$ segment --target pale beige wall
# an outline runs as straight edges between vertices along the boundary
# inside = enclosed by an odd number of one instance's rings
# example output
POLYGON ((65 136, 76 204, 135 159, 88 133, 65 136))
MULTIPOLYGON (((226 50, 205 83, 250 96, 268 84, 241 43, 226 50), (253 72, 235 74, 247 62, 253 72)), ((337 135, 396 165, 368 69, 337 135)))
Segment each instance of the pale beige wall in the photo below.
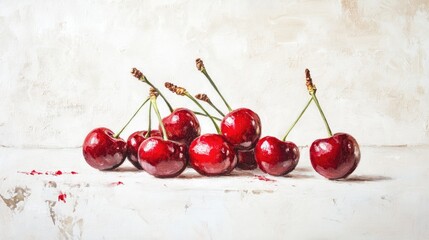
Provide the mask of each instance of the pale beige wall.
MULTIPOLYGON (((58 147, 79 146, 87 132, 96 126, 107 126, 115 130, 121 127, 146 95, 147 87, 133 79, 129 73, 131 67, 140 67, 153 82, 173 81, 186 87, 192 92, 205 91, 221 107, 223 106, 202 76, 194 67, 194 59, 202 56, 209 71, 233 106, 249 106, 261 115, 263 123, 263 134, 281 136, 308 99, 304 83, 303 71, 308 66, 320 91, 318 95, 334 131, 345 131, 355 136, 362 145, 429 144, 429 5, 428 1, 170 1, 1 1, 0 5, 0 144, 5 146, 58 147)), ((315 107, 311 107, 289 139, 305 146, 326 133, 315 107)), ((132 131, 146 127, 145 110, 125 133, 124 138, 132 131)), ((191 102, 167 94, 177 105, 192 106, 191 102)), ((213 131, 209 122, 203 119, 203 131, 213 131)))

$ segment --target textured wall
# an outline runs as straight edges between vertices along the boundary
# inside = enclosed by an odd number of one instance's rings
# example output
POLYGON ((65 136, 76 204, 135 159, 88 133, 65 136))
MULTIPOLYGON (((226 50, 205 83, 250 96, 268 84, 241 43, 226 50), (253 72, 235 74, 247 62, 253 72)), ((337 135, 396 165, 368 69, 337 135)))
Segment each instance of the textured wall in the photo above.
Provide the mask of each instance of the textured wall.
MULTIPOLYGON (((178 1, 13 1, 1 0, 0 6, 0 145, 30 147, 68 147, 79 146, 87 132, 98 126, 108 126, 114 130, 119 129, 146 95, 147 87, 132 78, 129 72, 132 67, 137 66, 155 83, 172 81, 184 86, 194 93, 206 91, 219 106, 223 107, 204 77, 194 68, 195 57, 202 57, 209 71, 233 106, 248 106, 258 112, 263 122, 263 134, 281 136, 299 112, 309 97, 304 86, 304 68, 310 68, 319 91, 318 95, 333 130, 350 132, 364 145, 429 144, 429 138, 429 5, 427 1, 178 1)), ((323 124, 316 109, 313 105, 289 138, 301 145, 309 144, 315 139, 326 135, 323 124)), ((125 138, 131 131, 147 127, 145 110, 125 133, 125 138)), ((194 106, 190 102, 167 93, 176 105, 194 106)), ((203 131, 214 131, 209 121, 203 120, 203 131)))

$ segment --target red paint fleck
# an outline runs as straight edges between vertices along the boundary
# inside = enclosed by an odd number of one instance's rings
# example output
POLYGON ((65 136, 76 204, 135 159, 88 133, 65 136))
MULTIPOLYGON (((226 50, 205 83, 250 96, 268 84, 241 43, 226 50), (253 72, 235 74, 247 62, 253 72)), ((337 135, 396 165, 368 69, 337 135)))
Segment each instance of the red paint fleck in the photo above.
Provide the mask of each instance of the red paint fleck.
POLYGON ((17 172, 20 173, 28 175, 40 175, 44 173, 40 172, 39 172, 35 170, 30 171, 32 172, 17 172))
POLYGON ((74 171, 68 172, 63 172, 60 170, 54 171, 56 172, 48 171, 44 172, 39 172, 35 170, 30 171, 32 172, 17 172, 20 173, 28 175, 46 175, 59 176, 65 174, 71 174, 73 175, 78 174, 78 173, 74 171))
POLYGON ((68 196, 64 193, 60 193, 58 196, 58 201, 64 201, 62 202, 66 203, 66 198, 68 196))
POLYGON ((119 185, 123 185, 125 184, 121 181, 117 181, 119 182, 115 182, 114 185, 119 186, 119 185))
POLYGON ((33 175, 38 175, 42 174, 42 173, 35 170, 33 170, 28 174, 33 175))
POLYGON ((268 181, 266 182, 270 181, 275 182, 275 180, 267 178, 267 177, 259 175, 255 175, 256 178, 257 176, 258 180, 264 181, 268 181))

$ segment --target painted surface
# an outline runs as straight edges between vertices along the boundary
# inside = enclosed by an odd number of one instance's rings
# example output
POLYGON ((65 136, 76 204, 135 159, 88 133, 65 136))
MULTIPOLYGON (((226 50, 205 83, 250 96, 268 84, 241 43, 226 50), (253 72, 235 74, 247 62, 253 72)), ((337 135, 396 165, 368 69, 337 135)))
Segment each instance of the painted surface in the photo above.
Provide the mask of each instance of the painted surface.
MULTIPOLYGON (((310 68, 319 91, 319 97, 334 131, 347 131, 356 137, 361 144, 372 145, 429 144, 429 2, 424 0, 400 1, 357 1, 353 0, 333 1, 137 1, 21 1, 1 0, 0 5, 0 128, 0 145, 22 147, 69 147, 80 146, 87 132, 98 126, 105 126, 117 131, 144 99, 148 88, 130 76, 131 67, 138 67, 154 82, 160 85, 165 81, 171 81, 186 87, 193 93, 206 92, 219 107, 224 106, 203 76, 195 68, 194 61, 198 56, 204 59, 207 68, 233 107, 249 106, 260 114, 263 124, 263 135, 282 135, 307 101, 308 95, 304 86, 304 68, 310 68)), ((316 109, 313 105, 300 126, 289 136, 300 145, 308 145, 316 136, 325 137, 325 131, 316 109)), ((146 127, 146 113, 142 113, 124 135, 146 127)), ((190 101, 168 94, 176 106, 193 106, 190 101)), ((202 120, 204 132, 214 131, 208 121, 202 120)))
POLYGON ((348 180, 330 181, 322 178, 311 168, 308 158, 308 148, 302 148, 302 160, 295 171, 284 177, 269 176, 259 171, 234 171, 231 176, 211 178, 201 176, 191 169, 187 169, 182 175, 174 179, 156 179, 144 172, 135 170, 130 163, 113 172, 102 172, 89 168, 81 158, 81 153, 75 149, 63 150, 28 150, 0 148, 0 157, 9 160, 0 162, 0 239, 124 239, 186 239, 429 239, 429 189, 426 184, 429 174, 429 147, 389 147, 385 148, 363 147, 365 159, 348 180), (34 169, 41 173, 62 171, 62 175, 48 174, 24 174, 34 169), (74 170, 78 174, 70 174, 74 170))

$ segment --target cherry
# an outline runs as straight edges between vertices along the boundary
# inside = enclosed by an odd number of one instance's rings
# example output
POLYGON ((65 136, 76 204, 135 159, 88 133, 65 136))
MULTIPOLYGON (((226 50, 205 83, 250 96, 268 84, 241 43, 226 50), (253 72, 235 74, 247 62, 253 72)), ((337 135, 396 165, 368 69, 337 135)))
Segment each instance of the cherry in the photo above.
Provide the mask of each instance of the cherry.
POLYGON ((259 167, 262 171, 271 175, 278 176, 284 175, 294 170, 298 163, 300 155, 298 147, 292 142, 287 141, 283 141, 271 136, 267 136, 259 140, 255 148, 255 156, 257 163, 259 167))
POLYGON ((311 163, 316 172, 328 179, 337 179, 344 178, 351 174, 356 168, 360 160, 360 151, 359 146, 355 139, 351 135, 344 133, 337 133, 328 138, 315 140, 310 147, 310 157, 311 163))
POLYGON ((165 178, 175 177, 181 174, 184 170, 186 168, 188 156, 188 150, 185 144, 169 140, 168 141, 167 133, 157 106, 156 99, 158 94, 154 88, 151 89, 150 99, 155 112, 157 115, 159 123, 161 127, 163 138, 157 137, 150 137, 142 142, 138 150, 138 160, 143 169, 150 174, 156 177, 165 178))
POLYGON ((248 150, 253 149, 260 137, 261 133, 261 122, 259 117, 256 113, 249 109, 245 108, 240 108, 233 111, 232 109, 218 89, 216 85, 211 78, 206 69, 202 60, 198 58, 196 61, 196 66, 198 70, 202 72, 219 95, 230 112, 224 117, 221 123, 221 131, 226 140, 232 144, 236 149, 241 150, 248 150))
POLYGON ((158 130, 151 130, 149 135, 147 131, 138 131, 133 133, 128 137, 127 144, 127 159, 137 168, 141 170, 142 170, 142 168, 138 161, 138 149, 141 143, 149 137, 153 137, 157 136, 161 137, 161 132, 158 130))
POLYGON ((254 149, 250 149, 252 150, 238 150, 236 151, 238 159, 237 168, 239 168, 245 170, 252 170, 258 167, 255 159, 255 153, 254 149))
POLYGON ((232 144, 236 149, 243 150, 248 150, 254 148, 261 135, 261 122, 259 116, 251 110, 246 108, 239 108, 227 114, 223 119, 221 123, 221 131, 226 140, 232 144))
POLYGON ((186 89, 167 82, 165 85, 169 90, 179 95, 188 97, 190 99, 208 116, 209 116, 218 134, 205 134, 193 140, 189 148, 189 157, 191 165, 198 173, 208 176, 215 176, 228 174, 234 169, 237 163, 237 157, 235 153, 234 148, 231 144, 227 142, 225 138, 220 134, 220 130, 214 119, 194 97, 188 93, 186 89))
POLYGON ((117 134, 114 134, 110 129, 104 128, 97 128, 91 131, 86 137, 83 144, 82 149, 84 158, 90 166, 100 170, 110 170, 115 168, 121 165, 124 161, 127 155, 127 145, 125 141, 121 138, 119 136, 132 120, 140 110, 149 100, 148 97, 140 106, 134 114, 117 134))
POLYGON ((287 131, 285 135, 281 141, 275 137, 267 136, 259 140, 255 148, 255 157, 258 165, 261 170, 271 175, 279 176, 287 174, 295 169, 297 165, 299 160, 300 154, 298 147, 292 142, 285 140, 291 131, 295 126, 303 115, 312 101, 312 98, 310 98, 307 104, 287 131))
POLYGON ((361 154, 358 143, 351 135, 344 133, 337 133, 333 135, 316 95, 316 90, 317 90, 312 82, 310 72, 307 68, 305 71, 307 88, 320 113, 323 120, 329 136, 329 138, 315 140, 312 144, 309 150, 310 152, 310 158, 313 168, 321 175, 331 180, 336 179, 344 178, 351 174, 356 168, 359 163, 361 154))
POLYGON ((187 165, 188 154, 188 150, 185 144, 163 139, 159 137, 150 137, 142 142, 138 150, 139 163, 145 171, 154 176, 160 178, 168 178, 175 177, 179 175, 183 172, 187 165))
POLYGON ((190 162, 192 167, 199 173, 206 176, 211 176, 224 175, 229 173, 233 170, 237 163, 237 158, 233 146, 227 142, 223 136, 219 134, 204 134, 193 141, 190 146, 189 151, 190 162))
POLYGON ((173 111, 169 116, 165 117, 162 121, 165 127, 167 134, 168 139, 182 143, 188 146, 193 140, 201 134, 201 130, 199 121, 195 115, 191 110, 184 108, 178 108, 173 111))
POLYGON ((126 142, 121 138, 115 137, 113 131, 104 127, 100 127, 93 130, 87 135, 84 141, 82 149, 84 158, 89 165, 94 168, 101 170, 110 170, 115 168, 121 165, 124 161, 126 157, 127 147, 126 142))

